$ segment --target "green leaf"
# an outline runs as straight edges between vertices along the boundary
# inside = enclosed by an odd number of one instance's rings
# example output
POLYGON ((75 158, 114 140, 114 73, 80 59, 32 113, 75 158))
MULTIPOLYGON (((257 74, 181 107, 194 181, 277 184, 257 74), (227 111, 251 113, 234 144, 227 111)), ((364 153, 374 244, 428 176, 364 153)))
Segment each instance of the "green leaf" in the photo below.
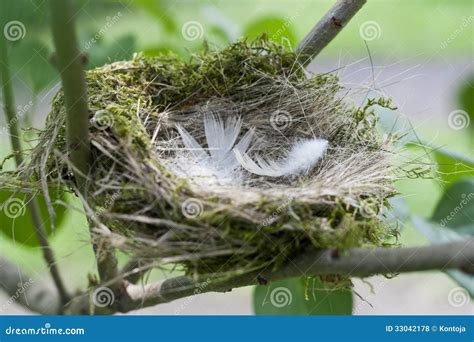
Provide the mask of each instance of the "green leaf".
POLYGON ((470 232, 470 234, 474 235, 474 178, 463 178, 450 185, 446 190, 434 210, 431 221, 436 222, 442 226, 446 226, 459 232, 470 232))
POLYGON ((433 151, 434 156, 438 164, 438 171, 443 180, 447 182, 452 183, 463 177, 468 176, 474 177, 474 160, 471 158, 445 148, 440 148, 433 151))
POLYGON ((260 285, 255 288, 254 295, 254 310, 257 315, 351 315, 352 311, 353 300, 351 291, 346 289, 334 289, 327 285, 323 284, 316 278, 307 278, 293 278, 275 282, 267 286, 260 285))
MULTIPOLYGON (((412 223, 415 229, 425 236, 432 244, 439 244, 465 239, 465 237, 450 229, 443 228, 435 223, 429 222, 422 218, 417 216, 412 216, 412 223)), ((468 291, 473 298, 474 296, 474 276, 468 274, 457 270, 448 270, 444 272, 449 275, 454 280, 468 291)))
MULTIPOLYGON (((39 245, 34 229, 33 223, 27 207, 27 195, 23 193, 18 193, 14 194, 6 191, 0 191, 0 233, 14 241, 15 243, 30 247, 38 247, 39 245)), ((65 218, 66 214, 66 207, 59 205, 53 203, 58 200, 64 200, 64 194, 57 190, 50 189, 50 195, 56 215, 54 226, 56 227, 55 232, 62 228, 61 224, 65 218)), ((39 203, 43 223, 48 235, 51 235, 52 231, 49 213, 47 207, 46 202, 43 196, 37 195, 36 197, 39 203)))
POLYGON ((209 27, 209 31, 207 34, 208 37, 206 37, 208 40, 213 42, 218 41, 223 43, 226 44, 232 41, 232 40, 227 31, 221 27, 219 26, 213 25, 209 27))
POLYGON ((57 73, 49 61, 51 53, 51 50, 44 44, 39 41, 25 39, 12 46, 10 61, 11 59, 12 68, 23 82, 28 85, 32 92, 36 95, 49 86, 58 78, 57 73))
POLYGON ((155 19, 162 24, 163 28, 169 33, 177 32, 178 26, 173 16, 168 9, 164 1, 156 0, 135 0, 133 3, 143 8, 149 14, 156 18, 155 19))
POLYGON ((459 103, 461 107, 468 115, 470 119, 470 126, 471 132, 474 132, 474 74, 472 74, 466 81, 462 87, 459 92, 459 103))
POLYGON ((48 16, 46 15, 48 12, 48 2, 43 0, 32 0, 28 1, 14 0, 1 0, 0 17, 0 28, 2 28, 1 34, 4 34, 5 24, 12 21, 20 21, 25 28, 26 32, 26 36, 39 31, 44 30, 44 28, 48 26, 48 16))
POLYGON ((263 33, 267 33, 270 40, 278 43, 282 43, 282 39, 288 39, 292 46, 295 46, 296 42, 296 35, 294 32, 293 25, 289 19, 286 20, 280 17, 267 16, 267 17, 260 18, 252 22, 246 26, 243 32, 244 36, 252 40, 258 37, 263 33))
POLYGON ((87 67, 90 69, 112 62, 117 61, 127 60, 131 58, 136 48, 135 37, 130 34, 126 34, 112 41, 104 41, 103 39, 94 41, 89 38, 88 42, 94 42, 88 51, 89 62, 87 67))
POLYGON ((456 232, 458 232, 460 234, 470 235, 474 235, 474 223, 471 222, 471 223, 465 226, 456 227, 456 232))

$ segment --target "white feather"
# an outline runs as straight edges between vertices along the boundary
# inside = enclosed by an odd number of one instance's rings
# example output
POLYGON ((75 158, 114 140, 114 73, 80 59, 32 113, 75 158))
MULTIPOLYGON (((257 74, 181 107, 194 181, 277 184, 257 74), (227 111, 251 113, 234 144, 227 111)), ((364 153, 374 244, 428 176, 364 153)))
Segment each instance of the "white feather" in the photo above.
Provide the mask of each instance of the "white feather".
POLYGON ((208 149, 203 148, 184 128, 178 125, 177 130, 186 149, 184 154, 177 153, 169 165, 176 174, 183 176, 195 178, 199 177, 201 182, 206 184, 239 183, 243 181, 242 167, 252 174, 273 177, 279 177, 284 176, 293 177, 310 172, 327 151, 328 141, 321 139, 302 140, 294 144, 285 158, 278 160, 272 160, 256 156, 254 161, 247 152, 250 147, 255 131, 251 129, 236 143, 241 130, 242 124, 240 117, 228 116, 224 122, 217 116, 209 114, 204 117, 204 131, 208 149))
POLYGON ((255 161, 244 151, 236 147, 233 151, 238 162, 248 171, 258 175, 274 177, 289 176, 295 176, 308 173, 324 155, 328 146, 328 141, 323 139, 319 139, 315 139, 305 140, 295 143, 289 152, 286 158, 277 161, 267 159, 257 156, 255 161))
POLYGON ((201 146, 184 128, 179 125, 177 125, 177 129, 186 148, 195 160, 202 162, 207 162, 209 158, 208 154, 206 152, 201 146))
POLYGON ((178 153, 170 165, 171 169, 178 175, 195 178, 200 177, 202 181, 209 183, 214 183, 241 182, 241 168, 233 151, 234 146, 245 153, 248 149, 252 140, 254 133, 254 129, 250 129, 241 139, 236 145, 236 142, 242 126, 240 117, 228 117, 224 123, 219 117, 209 114, 204 117, 204 127, 207 146, 207 150, 202 147, 184 128, 178 125, 177 130, 187 151, 186 156, 178 153))

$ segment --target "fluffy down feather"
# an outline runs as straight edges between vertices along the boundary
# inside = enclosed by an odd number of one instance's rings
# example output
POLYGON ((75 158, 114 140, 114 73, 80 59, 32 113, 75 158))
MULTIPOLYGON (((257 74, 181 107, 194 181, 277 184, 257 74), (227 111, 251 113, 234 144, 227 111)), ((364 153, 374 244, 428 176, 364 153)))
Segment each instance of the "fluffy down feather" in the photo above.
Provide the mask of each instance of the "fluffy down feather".
POLYGON ((285 176, 292 177, 308 173, 317 163, 323 156, 327 150, 328 144, 327 140, 315 138, 316 139, 304 140, 295 143, 285 158, 280 160, 270 160, 257 156, 255 161, 244 151, 239 149, 238 147, 234 148, 234 153, 239 163, 248 171, 255 174, 264 176, 277 177, 285 176))

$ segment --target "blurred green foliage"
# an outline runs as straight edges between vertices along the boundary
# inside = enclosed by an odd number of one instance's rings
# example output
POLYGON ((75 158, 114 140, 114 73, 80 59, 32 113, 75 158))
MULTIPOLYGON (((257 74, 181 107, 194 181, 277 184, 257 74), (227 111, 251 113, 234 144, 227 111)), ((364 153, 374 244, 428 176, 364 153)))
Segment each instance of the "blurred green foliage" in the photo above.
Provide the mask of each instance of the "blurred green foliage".
POLYGON ((320 279, 314 278, 304 277, 302 278, 294 278, 273 282, 267 286, 256 286, 254 293, 254 310, 257 315, 351 315, 353 300, 351 290, 333 288, 326 284, 321 283, 320 279))
POLYGON ((441 149, 435 149, 433 152, 437 165, 438 171, 440 176, 447 184, 451 184, 455 182, 464 177, 474 177, 474 159, 459 153, 440 148, 441 149))
POLYGON ((466 177, 450 184, 439 201, 433 212, 431 219, 434 222, 439 222, 442 226, 446 226, 459 233, 464 233, 474 235, 474 177, 466 177))
MULTIPOLYGON (((77 0, 75 4, 77 11, 76 18, 81 47, 89 56, 88 69, 118 60, 129 59, 135 51, 143 51, 149 56, 171 51, 186 57, 191 52, 202 47, 203 40, 207 40, 211 46, 219 46, 243 36, 253 38, 265 31, 272 40, 295 46, 331 5, 331 1, 297 2, 290 0, 275 2, 264 0, 235 2, 231 1, 200 1, 177 3, 170 0, 101 0, 97 1, 77 0), (183 39, 183 25, 190 21, 199 23, 203 32, 195 39, 183 39), (100 38, 87 49, 83 48, 96 35, 100 38), (119 20, 110 22, 118 13, 122 14, 119 20)), ((351 53, 366 56, 367 51, 359 32, 360 25, 368 20, 376 20, 381 29, 381 38, 370 42, 371 53, 399 54, 437 52, 443 54, 469 53, 469 29, 462 30, 463 19, 470 8, 470 1, 460 0, 449 4, 440 0, 420 0, 416 2, 376 2, 368 3, 358 15, 356 20, 352 21, 328 48, 325 53, 339 54, 340 47, 351 48, 351 53), (447 48, 440 50, 440 45, 457 32, 455 39, 451 39, 447 48), (429 26, 429 30, 425 30, 424 20, 436 21, 436 27, 429 26), (397 15, 385 16, 390 9, 396 9, 397 15), (416 27, 417 35, 407 33, 412 27, 416 27), (406 25, 400 26, 398 18, 403 18, 406 25), (419 16, 418 13, 429 13, 431 16, 419 16), (403 44, 400 44, 399 36, 403 36, 403 44)), ((48 19, 48 2, 43 0, 6 0, 1 2, 0 19, 5 23, 15 20, 20 21, 26 28, 25 38, 12 43, 12 68, 20 71, 16 78, 29 88, 33 95, 46 89, 57 79, 49 62, 52 50, 48 19)), ((462 97, 467 107, 472 96, 463 93, 462 97)))
POLYGON ((178 24, 173 15, 172 10, 167 2, 168 1, 146 0, 135 0, 135 5, 139 6, 146 10, 147 13, 151 15, 156 19, 156 23, 161 25, 166 32, 170 33, 174 33, 178 31, 178 24))
MULTIPOLYGON (((27 209, 28 198, 26 193, 13 193, 5 191, 0 191, 0 233, 15 242, 15 244, 20 244, 29 247, 40 247, 39 242, 36 235, 31 217, 27 209)), ((66 217, 66 209, 63 205, 53 204, 60 200, 64 200, 64 196, 59 190, 50 189, 50 194, 56 216, 54 222, 51 222, 46 202, 44 197, 40 195, 35 196, 39 204, 45 230, 50 235, 57 232, 63 228, 62 224, 66 217)))
POLYGON ((254 21, 250 23, 244 28, 243 35, 251 40, 256 38, 264 32, 268 35, 269 39, 277 43, 282 43, 286 38, 292 47, 296 46, 297 42, 297 38, 292 26, 291 22, 280 17, 275 17, 267 16, 265 17, 259 18, 254 21))
MULTIPOLYGON (((432 244, 438 244, 462 239, 467 235, 474 235, 474 160, 470 157, 443 147, 438 147, 431 143, 426 142, 414 129, 408 118, 399 116, 396 112, 384 110, 377 111, 379 118, 379 125, 384 131, 390 134, 401 133, 399 144, 408 148, 407 152, 422 151, 422 157, 431 158, 435 168, 435 181, 442 185, 442 191, 440 199, 435 204, 430 218, 424 218, 419 215, 414 207, 409 205, 402 196, 398 198, 398 207, 395 207, 393 217, 400 217, 397 211, 402 203, 404 221, 409 220, 415 229, 419 232, 432 244)), ((445 272, 459 284, 468 290, 474 298, 474 276, 465 272, 457 270, 446 270, 445 272)), ((412 166, 420 165, 416 168, 421 172, 410 181, 419 183, 427 181, 421 173, 423 170, 428 172, 428 177, 433 178, 428 162, 416 157, 412 166)), ((460 136, 469 132, 465 126, 465 131, 459 130, 453 130, 455 134, 460 136)), ((418 199, 417 207, 426 203, 418 199)), ((433 198, 432 194, 427 193, 429 197, 433 198)), ((410 167, 409 161, 406 167, 410 167)))
POLYGON ((460 88, 459 93, 459 100, 460 108, 467 113, 470 120, 470 124, 468 127, 471 133, 471 143, 474 148, 474 73, 465 78, 467 79, 460 88))
MULTIPOLYGON (((172 51, 183 56, 202 47, 203 40, 207 40, 210 46, 220 46, 241 36, 254 37, 265 31, 276 42, 288 41, 293 47, 331 5, 332 1, 303 1, 296 8, 294 0, 276 1, 256 0, 230 1, 188 1, 176 3, 170 0, 76 0, 79 45, 89 55, 87 69, 118 60, 130 59, 134 51, 143 51, 148 55, 155 55, 172 51), (202 27, 202 37, 190 40, 183 39, 183 25, 190 21, 198 21, 202 27), (109 25, 116 14, 121 13, 120 19, 109 25), (296 15, 298 20, 289 20, 287 15, 296 15)), ((472 30, 462 28, 463 19, 472 12, 472 0, 419 0, 415 2, 384 1, 370 2, 323 53, 331 58, 338 58, 341 53, 367 57, 366 47, 359 33, 360 25, 367 21, 377 21, 381 30, 379 39, 369 42, 371 53, 394 57, 419 55, 472 56, 472 30), (456 36, 443 48, 444 44, 456 32, 456 36)), ((51 63, 52 45, 48 20, 48 2, 43 0, 1 0, 0 5, 0 27, 11 21, 19 21, 26 27, 24 37, 10 43, 11 65, 17 89, 26 88, 33 97, 47 91, 58 81, 57 73, 51 63)), ((474 230, 472 205, 464 206, 454 220, 442 232, 436 225, 455 208, 459 206, 463 193, 472 192, 473 164, 470 157, 433 147, 435 161, 445 188, 427 187, 432 193, 426 195, 437 205, 432 218, 420 219, 414 225, 432 244, 445 240, 453 227, 455 234, 472 234, 474 230), (437 194, 442 198, 436 203, 437 194)), ((318 284, 308 285, 307 278, 277 282, 268 287, 258 286, 255 291, 255 313, 260 314, 351 314, 352 296, 349 291, 329 291, 318 284), (267 297, 275 287, 284 287, 290 290, 294 299, 290 305, 278 308, 268 302, 267 297)), ((0 231, 6 236, 24 245, 37 246, 29 216, 25 214, 13 220, 0 211, 0 231)), ((474 136, 474 77, 465 75, 468 80, 459 93, 459 106, 471 117, 470 134, 474 136)), ((415 218, 414 213, 421 210, 431 210, 419 196, 414 201, 401 199, 402 207, 410 209, 409 217, 415 218)), ((403 143, 415 140, 410 126, 389 120, 385 122, 387 131, 404 131, 407 135, 403 143)), ((461 272, 450 272, 451 276, 465 286, 473 281, 472 277, 461 272)), ((74 223, 65 217, 63 207, 57 207, 56 226, 63 227, 62 222, 74 223)), ((63 229, 68 232, 52 243, 56 247, 67 245, 71 231, 63 229)), ((408 188, 423 194, 425 185, 415 179, 408 188)), ((456 131, 443 134, 460 148, 456 138, 465 133, 456 131)), ((5 203, 11 195, 0 191, 0 203, 5 203)), ((3 250, 15 253, 18 249, 2 246, 3 250)), ((48 217, 45 204, 41 202, 43 216, 48 217)))

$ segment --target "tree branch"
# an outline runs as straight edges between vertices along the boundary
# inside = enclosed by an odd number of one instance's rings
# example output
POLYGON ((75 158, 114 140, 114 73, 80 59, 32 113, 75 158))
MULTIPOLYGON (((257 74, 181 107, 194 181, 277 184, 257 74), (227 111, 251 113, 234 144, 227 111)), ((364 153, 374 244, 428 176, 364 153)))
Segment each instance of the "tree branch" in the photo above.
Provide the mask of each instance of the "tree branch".
POLYGON ((309 64, 336 36, 366 2, 366 0, 338 0, 334 6, 330 9, 299 44, 296 48, 296 52, 300 53, 300 60, 303 65, 309 64))
POLYGON ((121 275, 124 275, 125 280, 131 283, 136 283, 139 281, 150 271, 151 267, 154 263, 146 263, 141 260, 137 258, 133 258, 127 262, 120 272, 121 275))
MULTIPOLYGON (((87 198, 87 180, 90 164, 89 117, 85 76, 82 65, 81 55, 78 47, 74 23, 74 14, 69 0, 50 0, 52 19, 52 28, 54 43, 56 48, 57 62, 61 77, 66 109, 66 136, 69 158, 74 169, 79 171, 74 173, 79 190, 86 200, 87 198)), ((94 245, 99 273, 102 283, 118 275, 117 262, 114 252, 106 242, 94 245)), ((93 225, 90 221, 91 231, 93 225)))
MULTIPOLYGON (((448 269, 460 269, 470 272, 474 272, 474 238, 468 240, 445 244, 422 247, 398 248, 383 248, 369 249, 355 248, 341 255, 335 250, 310 250, 303 255, 290 261, 277 270, 265 270, 243 274, 226 280, 204 279, 197 281, 185 276, 177 277, 146 285, 135 285, 127 282, 122 285, 122 292, 110 307, 100 309, 95 313, 126 312, 145 307, 152 306, 199 293, 212 292, 225 292, 235 288, 258 284, 258 279, 265 279, 271 281, 300 276, 309 276, 333 274, 347 275, 354 277, 366 277, 377 274, 390 274, 406 272, 448 269)), ((69 313, 78 313, 85 314, 91 306, 91 294, 87 293, 74 299, 69 308, 69 313)))
POLYGON ((89 117, 85 77, 81 62, 80 53, 77 47, 77 40, 74 25, 72 8, 69 0, 50 0, 52 19, 52 28, 54 43, 56 48, 57 62, 62 82, 62 87, 64 94, 67 117, 66 124, 66 135, 69 158, 74 166, 79 170, 81 174, 77 173, 75 176, 82 192, 86 191, 87 176, 89 172, 90 153, 89 146, 89 117))
POLYGON ((0 287, 10 298, 4 303, 0 303, 0 314, 8 308, 8 306, 15 302, 32 311, 46 315, 56 315, 61 313, 61 305, 60 298, 46 285, 33 279, 21 271, 20 268, 4 258, 0 257, 0 287))
MULTIPOLYGON (((23 162, 23 158, 20 137, 20 131, 17 123, 18 119, 15 109, 13 90, 11 79, 6 38, 0 37, 0 71, 2 82, 4 109, 7 117, 10 140, 15 158, 16 166, 20 166, 23 162)), ((48 236, 42 220, 41 214, 37 200, 33 195, 28 195, 27 202, 28 211, 31 216, 34 230, 42 250, 43 256, 46 262, 61 299, 64 304, 69 300, 69 296, 62 280, 55 260, 54 253, 49 244, 48 240, 48 236)))
MULTIPOLYGON (((146 285, 135 285, 123 280, 116 286, 120 289, 107 307, 94 307, 93 291, 84 293, 74 298, 64 310, 64 313, 73 315, 86 314, 112 314, 116 312, 125 312, 168 302, 200 293, 215 292, 226 292, 236 288, 258 284, 260 279, 265 279, 270 282, 293 277, 337 274, 363 278, 377 274, 389 274, 418 271, 458 269, 474 274, 474 238, 446 244, 421 247, 400 248, 352 249, 341 255, 335 250, 309 250, 302 255, 288 262, 277 270, 265 270, 247 273, 224 280, 203 277, 198 282, 187 276, 182 276, 146 285)), ((18 268, 4 259, 0 258, 0 286, 13 300, 34 311, 44 314, 58 314, 62 312, 58 307, 59 299, 42 284, 30 281, 28 287, 23 285, 25 296, 18 296, 19 283, 31 278, 19 272, 18 268)))

